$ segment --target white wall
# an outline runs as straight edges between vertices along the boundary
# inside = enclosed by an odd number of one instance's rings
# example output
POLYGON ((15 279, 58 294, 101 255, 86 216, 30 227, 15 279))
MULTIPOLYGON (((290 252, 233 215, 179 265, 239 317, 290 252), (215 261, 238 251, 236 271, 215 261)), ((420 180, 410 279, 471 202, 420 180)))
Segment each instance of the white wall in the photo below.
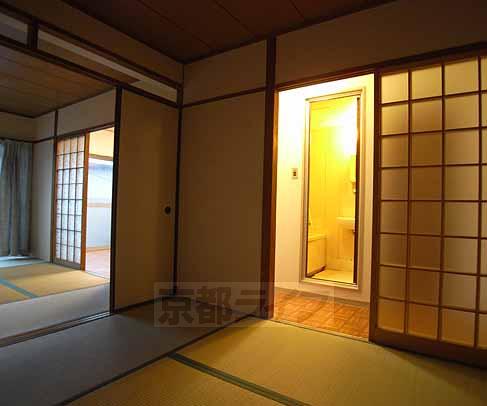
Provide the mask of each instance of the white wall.
POLYGON ((276 76, 277 84, 290 81, 384 61, 487 40, 487 0, 400 0, 393 2, 279 36, 277 40, 277 67, 276 76))
POLYGON ((111 246, 111 207, 87 207, 87 218, 86 245, 87 249, 109 249, 111 246))
POLYGON ((61 135, 88 128, 114 122, 115 116, 115 90, 110 91, 81 102, 74 104, 59 110, 58 119, 58 135, 61 135))
MULTIPOLYGON (((49 261, 51 252, 51 223, 53 164, 54 153, 53 148, 54 141, 53 139, 33 144, 32 199, 31 222, 31 248, 32 256, 49 261)), ((40 117, 34 120, 36 128, 35 139, 39 140, 54 136, 54 112, 40 117)))
POLYGON ((39 117, 35 119, 36 131, 35 139, 40 140, 52 137, 56 134, 54 134, 55 128, 54 130, 55 122, 55 114, 56 113, 52 112, 39 117))
POLYGON ((345 299, 368 302, 370 297, 372 218, 373 167, 373 150, 374 128, 373 112, 374 106, 374 82, 373 75, 358 77, 301 88, 280 93, 279 102, 277 195, 276 208, 276 286, 313 292, 345 299), (302 249, 304 206, 303 199, 305 116, 305 99, 330 94, 361 89, 365 88, 365 105, 363 135, 364 140, 361 144, 361 164, 359 238, 358 250, 359 255, 358 266, 359 271, 358 290, 335 287, 301 281, 302 249), (291 168, 298 168, 298 180, 291 178, 291 168))
POLYGON ((52 189, 53 149, 53 140, 33 144, 32 202, 31 217, 31 252, 32 256, 50 261, 51 221, 52 189))

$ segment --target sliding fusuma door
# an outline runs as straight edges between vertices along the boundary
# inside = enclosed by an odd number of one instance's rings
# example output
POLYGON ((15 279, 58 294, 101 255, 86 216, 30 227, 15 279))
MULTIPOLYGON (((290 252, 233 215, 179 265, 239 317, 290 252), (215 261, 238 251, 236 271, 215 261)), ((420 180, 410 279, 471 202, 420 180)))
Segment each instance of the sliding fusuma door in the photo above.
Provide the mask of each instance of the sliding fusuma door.
POLYGON ((77 269, 84 269, 84 253, 86 235, 85 231, 86 225, 86 210, 85 206, 86 196, 86 174, 88 151, 88 135, 80 135, 67 138, 58 139, 56 143, 55 206, 55 236, 53 254, 54 262, 77 269))
POLYGON ((164 286, 172 293, 173 281, 173 271, 175 224, 177 151, 179 109, 125 90, 121 94, 120 101, 119 157, 117 192, 116 244, 113 309, 117 310, 132 305, 149 301, 163 294, 157 287, 164 286))
POLYGON ((377 78, 376 163, 374 254, 374 277, 371 337, 374 341, 478 365, 487 366, 487 57, 482 54, 451 57, 381 72, 377 78))

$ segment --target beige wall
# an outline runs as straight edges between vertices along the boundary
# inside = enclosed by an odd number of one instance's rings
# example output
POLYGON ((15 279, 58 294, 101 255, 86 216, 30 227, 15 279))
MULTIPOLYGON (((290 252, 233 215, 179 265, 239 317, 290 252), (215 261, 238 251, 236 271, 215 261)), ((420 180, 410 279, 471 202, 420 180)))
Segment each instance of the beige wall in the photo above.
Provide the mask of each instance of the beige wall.
POLYGON ((111 129, 102 130, 91 133, 90 136, 89 155, 97 155, 107 157, 113 157, 114 149, 114 132, 113 128, 109 128, 111 129))
POLYGON ((10 138, 18 140, 31 141, 35 139, 36 135, 36 131, 35 120, 12 114, 0 112, 0 137, 10 138))
POLYGON ((456 0, 399 0, 385 5, 353 14, 283 35, 277 38, 277 66, 276 79, 279 83, 370 64, 388 60, 487 40, 487 2, 483 0, 468 0, 460 2, 456 0))
POLYGON ((184 103, 189 103, 214 97, 265 86, 266 74, 266 43, 264 41, 220 54, 185 66, 184 71, 184 103))
MULTIPOLYGON (((178 282, 182 288, 188 283, 200 286, 217 282, 221 285, 248 283, 255 288, 260 280, 263 154, 264 140, 264 114, 265 94, 262 92, 196 106, 184 109, 182 138, 179 257, 178 282)), ((239 310, 254 310, 255 307, 238 306, 239 310)))
POLYGON ((51 219, 52 197, 53 163, 53 140, 48 140, 33 145, 32 200, 31 223, 31 248, 32 256, 48 261, 50 260, 51 238, 51 219))
POLYGON ((275 275, 276 285, 285 288, 297 289, 349 300, 368 302, 370 298, 372 221, 373 157, 374 121, 373 117, 374 97, 373 74, 354 78, 296 89, 281 93, 279 99, 277 192, 276 205, 276 236, 275 275), (362 127, 361 158, 360 175, 362 180, 359 187, 360 199, 358 258, 358 288, 343 288, 302 282, 303 244, 304 233, 303 224, 304 161, 305 113, 305 100, 309 98, 358 90, 364 89, 365 95, 362 110, 364 118, 362 127), (291 168, 298 168, 298 179, 291 179, 291 168))
POLYGON ((69 106, 59 110, 58 117, 58 129, 57 134, 61 135, 88 128, 94 127, 105 124, 114 122, 115 116, 115 89, 111 91, 78 103, 69 106))
POLYGON ((40 140, 52 137, 54 136, 55 128, 54 129, 55 123, 55 112, 45 114, 35 119, 36 129, 36 140, 40 140))
POLYGON ((102 47, 118 54, 136 63, 168 77, 177 82, 182 82, 182 65, 168 57, 141 43, 87 15, 59 0, 6 0, 6 2, 35 16, 102 47))
MULTIPOLYGON (((262 216, 261 199, 263 146, 264 98, 263 94, 240 97, 184 109, 181 172, 181 201, 179 275, 180 281, 230 281, 235 280, 256 281, 260 280, 260 231, 258 227, 262 216), (259 102, 248 102, 257 97, 259 102)), ((294 80, 426 52, 487 40, 487 3, 482 0, 470 0, 460 3, 454 0, 400 0, 392 3, 279 36, 277 40, 277 83, 294 80)), ((361 210, 367 214, 361 220, 361 229, 366 231, 361 244, 363 273, 357 290, 325 287, 317 288, 299 282, 301 235, 301 219, 296 214, 302 211, 302 186, 299 182, 287 184, 289 199, 278 200, 277 233, 286 236, 285 240, 277 241, 276 256, 276 277, 282 281, 290 281, 300 288, 360 301, 368 301, 370 296, 370 276, 372 193, 373 118, 368 116, 366 127, 366 161, 362 170, 363 185, 361 210), (287 213, 285 230, 279 211, 287 213)), ((185 104, 265 85, 265 43, 245 47, 190 64, 185 69, 185 104)), ((286 168, 280 167, 278 177, 288 176, 292 167, 302 167, 302 123, 298 120, 286 125, 287 136, 279 133, 279 156, 292 157, 286 168)), ((366 85, 367 114, 373 111, 373 84, 370 76, 366 85)))
POLYGON ((117 210, 116 264, 115 271, 115 307, 119 308, 154 299, 155 284, 159 282, 172 285, 173 273, 174 233, 174 209, 170 216, 164 213, 165 206, 175 207, 176 161, 178 126, 178 110, 144 97, 124 91, 122 101, 122 110, 120 134, 117 210))

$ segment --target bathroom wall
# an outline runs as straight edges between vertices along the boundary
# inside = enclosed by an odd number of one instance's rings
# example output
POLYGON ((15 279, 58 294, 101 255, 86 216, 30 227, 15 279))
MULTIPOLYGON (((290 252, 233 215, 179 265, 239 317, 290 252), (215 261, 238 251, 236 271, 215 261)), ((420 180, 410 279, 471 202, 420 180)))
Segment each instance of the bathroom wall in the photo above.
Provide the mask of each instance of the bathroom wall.
POLYGON ((357 98, 352 97, 315 102, 311 103, 311 114, 309 158, 309 185, 308 234, 313 235, 317 234, 326 236, 326 265, 328 269, 353 271, 354 237, 352 230, 345 229, 337 221, 337 217, 355 217, 355 200, 354 185, 350 177, 355 173, 351 171, 355 164, 355 157, 353 148, 356 144, 357 98))
POLYGON ((372 206, 374 121, 373 117, 374 97, 374 79, 372 74, 295 89, 279 93, 278 140, 278 152, 276 218, 276 286, 307 291, 358 301, 368 302, 370 297, 372 206), (357 248, 359 253, 358 263, 359 271, 358 288, 344 288, 301 282, 303 228, 302 224, 304 213, 303 197, 304 185, 305 102, 307 98, 351 91, 360 89, 364 91, 363 103, 361 107, 363 116, 360 170, 361 174, 360 193, 359 243, 357 248), (292 179, 292 168, 298 168, 298 179, 292 179))

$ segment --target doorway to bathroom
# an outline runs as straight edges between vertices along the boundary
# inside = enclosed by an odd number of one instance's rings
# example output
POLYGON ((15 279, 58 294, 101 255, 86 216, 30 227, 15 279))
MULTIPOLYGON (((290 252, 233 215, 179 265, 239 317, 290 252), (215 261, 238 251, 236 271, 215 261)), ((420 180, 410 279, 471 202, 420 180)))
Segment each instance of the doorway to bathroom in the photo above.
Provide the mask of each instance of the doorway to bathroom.
POLYGON ((369 311, 371 282, 374 140, 374 74, 369 74, 278 91, 277 134, 278 143, 277 172, 274 295, 274 319, 329 332, 367 339, 369 335, 369 311))
POLYGON ((356 226, 359 213, 357 209, 358 196, 360 123, 361 90, 356 92, 337 94, 308 99, 306 103, 307 119, 307 127, 305 141, 304 176, 304 196, 303 247, 303 277, 338 283, 357 284, 356 253, 356 226))

